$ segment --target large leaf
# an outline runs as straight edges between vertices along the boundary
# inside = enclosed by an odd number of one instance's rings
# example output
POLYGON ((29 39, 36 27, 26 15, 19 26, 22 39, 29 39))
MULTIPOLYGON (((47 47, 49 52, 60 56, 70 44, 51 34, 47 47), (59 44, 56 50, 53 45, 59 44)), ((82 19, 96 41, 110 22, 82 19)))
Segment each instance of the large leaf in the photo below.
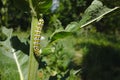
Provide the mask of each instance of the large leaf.
MULTIPOLYGON (((94 19, 99 16, 110 10, 111 9, 103 5, 101 1, 97 0, 94 0, 88 8, 86 9, 82 18, 82 20, 80 20, 80 25, 82 25, 93 19, 94 19)), ((102 17, 101 16, 101 18, 102 18, 102 17)))
POLYGON ((94 21, 98 21, 102 19, 105 15, 119 8, 117 7, 116 7, 112 9, 109 8, 103 5, 101 1, 97 0, 94 0, 91 4, 85 11, 83 16, 79 23, 80 27, 81 28, 86 26, 94 22, 94 21))
POLYGON ((112 9, 109 8, 103 5, 102 2, 101 2, 98 0, 94 0, 91 4, 85 11, 83 15, 81 20, 77 23, 73 23, 75 22, 68 24, 68 27, 67 25, 66 30, 74 32, 75 31, 79 30, 81 28, 85 27, 90 24, 96 21, 98 21, 102 19, 103 17, 104 16, 109 13, 119 8, 117 7, 116 7, 112 9))
MULTIPOLYGON (((15 72, 16 71, 15 73, 20 74, 20 72, 19 71, 19 70, 23 73, 21 73, 23 76, 22 77, 26 79, 27 79, 27 75, 28 63, 28 55, 26 55, 20 50, 14 51, 16 50, 12 47, 11 42, 10 40, 12 36, 12 32, 13 30, 12 29, 8 29, 4 27, 3 26, 2 30, 4 33, 5 35, 6 33, 7 38, 8 36, 7 40, 0 42, 0 46, 1 44, 0 49, 0 56, 1 54, 4 58, 4 61, 1 57, 0 60, 3 64, 5 66, 10 65, 14 67, 10 69, 6 67, 4 70, 7 71, 8 70, 10 72, 15 70, 14 69, 16 69, 15 72), (9 58, 9 62, 11 63, 4 63, 6 59, 7 61, 9 58), (16 60, 18 62, 18 64, 16 67, 17 62, 16 64, 16 60), (17 67, 19 69, 17 70, 17 67), (16 59, 15 58, 16 55, 16 59), (19 72, 19 73, 18 73, 17 72, 19 72)), ((13 76, 16 76, 14 75, 12 76, 7 77, 7 79, 12 79, 13 76)), ((13 78, 16 80, 17 80, 15 77, 13 78)), ((10 74, 5 74, 8 75, 10 74)))

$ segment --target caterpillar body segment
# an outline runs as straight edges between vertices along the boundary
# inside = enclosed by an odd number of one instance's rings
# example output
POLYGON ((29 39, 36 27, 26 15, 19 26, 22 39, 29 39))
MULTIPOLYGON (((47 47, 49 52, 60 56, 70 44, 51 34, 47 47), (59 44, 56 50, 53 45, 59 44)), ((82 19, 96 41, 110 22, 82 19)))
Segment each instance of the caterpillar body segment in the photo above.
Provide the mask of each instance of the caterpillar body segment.
POLYGON ((34 52, 35 55, 38 56, 40 55, 40 43, 41 33, 44 22, 45 21, 41 18, 42 19, 39 19, 38 23, 35 29, 34 34, 33 48, 34 52))

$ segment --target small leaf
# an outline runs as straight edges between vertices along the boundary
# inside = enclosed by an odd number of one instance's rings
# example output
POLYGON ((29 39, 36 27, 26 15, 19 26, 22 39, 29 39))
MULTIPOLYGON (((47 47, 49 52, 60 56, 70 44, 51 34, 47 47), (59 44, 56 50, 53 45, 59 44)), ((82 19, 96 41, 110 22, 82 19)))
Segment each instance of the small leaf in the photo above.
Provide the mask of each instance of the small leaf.
POLYGON ((48 55, 55 52, 55 48, 53 47, 45 47, 47 48, 43 48, 42 51, 42 55, 45 55, 43 56, 48 55))
POLYGON ((39 0, 41 1, 37 0, 33 0, 32 3, 33 1, 33 6, 34 6, 36 11, 38 12, 36 13, 45 13, 45 14, 50 11, 47 10, 50 10, 52 5, 52 0, 39 0))
POLYGON ((77 30, 78 30, 79 26, 78 28, 78 23, 76 22, 71 22, 70 25, 69 23, 65 29, 67 31, 73 32, 77 30))
POLYGON ((58 31, 53 33, 53 34, 50 38, 50 43, 51 43, 57 40, 62 39, 68 36, 72 35, 72 32, 67 32, 69 31, 61 30, 63 31, 58 31))

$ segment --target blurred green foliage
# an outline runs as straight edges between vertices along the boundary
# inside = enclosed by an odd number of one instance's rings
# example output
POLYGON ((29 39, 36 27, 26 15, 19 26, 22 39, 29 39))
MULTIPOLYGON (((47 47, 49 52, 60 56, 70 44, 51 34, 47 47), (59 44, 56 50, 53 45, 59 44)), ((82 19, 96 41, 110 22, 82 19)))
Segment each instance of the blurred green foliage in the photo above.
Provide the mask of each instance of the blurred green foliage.
POLYGON ((120 76, 120 67, 119 63, 120 59, 120 48, 119 43, 120 43, 115 37, 111 36, 112 37, 108 36, 107 36, 103 34, 97 33, 96 35, 90 34, 87 38, 86 40, 85 36, 82 40, 79 40, 78 44, 76 46, 77 49, 82 49, 85 54, 83 54, 83 59, 81 65, 81 67, 82 69, 80 74, 82 75, 82 79, 87 80, 118 80, 120 79, 119 74, 120 76))
MULTIPOLYGON (((116 10, 116 11, 109 14, 99 21, 82 29, 78 30, 79 27, 92 19, 93 19, 101 15, 111 7, 119 6, 120 1, 115 2, 114 0, 109 1, 107 0, 100 0, 104 3, 103 4, 100 2, 96 0, 99 3, 94 3, 94 5, 90 6, 93 0, 60 0, 59 6, 55 11, 51 11, 52 4, 52 0, 31 0, 33 4, 33 6, 37 15, 37 18, 40 18, 42 13, 45 21, 45 23, 42 35, 45 39, 41 42, 43 52, 40 59, 39 66, 38 80, 82 80, 119 80, 120 78, 120 64, 119 66, 120 58, 120 45, 119 47, 120 41, 119 43, 120 38, 119 33, 120 35, 120 30, 119 26, 120 24, 118 20, 120 19, 120 10, 116 10)), ((15 80, 13 79, 19 80, 19 78, 15 62, 9 56, 13 56, 11 52, 11 48, 15 49, 17 53, 17 56, 24 72, 25 70, 24 76, 26 77, 27 76, 26 71, 28 64, 26 62, 28 61, 29 49, 30 30, 31 16, 31 11, 28 0, 1 0, 0 3, 0 42, 0 65, 2 65, 0 68, 0 79, 3 80, 8 80, 6 79, 15 80), (13 29, 7 29, 4 27, 11 28, 13 29)))

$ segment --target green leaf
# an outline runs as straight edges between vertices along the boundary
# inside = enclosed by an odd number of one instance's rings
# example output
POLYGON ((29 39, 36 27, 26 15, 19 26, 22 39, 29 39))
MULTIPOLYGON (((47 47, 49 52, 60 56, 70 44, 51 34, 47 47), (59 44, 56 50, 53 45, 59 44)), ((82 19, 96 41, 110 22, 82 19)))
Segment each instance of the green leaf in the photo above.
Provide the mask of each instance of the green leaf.
MULTIPOLYGON (((4 27, 2 29, 5 35, 6 34, 8 36, 7 40, 0 42, 0 46, 1 44, 0 49, 0 56, 1 54, 4 58, 5 57, 3 61, 1 57, 0 60, 0 61, 4 63, 4 60, 8 60, 9 59, 11 63, 7 63, 7 65, 5 62, 4 66, 9 65, 13 66, 13 68, 14 66, 17 70, 18 68, 23 72, 21 73, 23 78, 25 78, 25 80, 27 79, 28 64, 28 55, 25 55, 22 51, 18 50, 20 51, 14 51, 16 50, 12 47, 10 39, 11 39, 13 30, 12 29, 8 29, 4 27), (15 56, 12 54, 15 54, 16 55, 19 66, 16 66, 17 63, 15 61, 15 56), (15 65, 12 65, 13 64, 15 65)), ((6 79, 10 79, 14 76, 16 76, 14 75, 12 76, 10 76, 6 79)), ((10 70, 7 68, 5 68, 5 71, 10 70)), ((16 74, 16 75, 19 74, 20 74, 20 72, 16 74)), ((14 68, 13 69, 12 71, 14 71, 14 68)), ((15 71, 18 72, 18 70, 15 71)))
POLYGON ((47 48, 43 48, 42 51, 42 55, 45 55, 43 56, 48 55, 55 52, 55 48, 53 47, 45 47, 47 48))
MULTIPOLYGON (((109 9, 108 12, 105 8, 106 11, 98 16, 94 18, 87 21, 86 22, 85 24, 82 24, 82 20, 84 21, 84 18, 80 21, 80 26, 81 24, 80 28, 82 28, 96 21, 98 21, 104 17, 102 16, 104 16, 109 13, 119 8, 120 7, 116 7, 112 9, 109 9)), ((91 18, 92 18, 92 17, 91 16, 91 18)))
POLYGON ((110 9, 105 6, 103 6, 102 2, 98 0, 94 0, 91 4, 85 11, 83 16, 82 19, 81 18, 79 25, 80 23, 80 26, 84 24, 93 19, 94 19, 99 16, 103 14, 107 11, 110 10, 110 9))
POLYGON ((0 41, 3 41, 7 39, 7 37, 3 32, 1 26, 0 29, 0 41))
MULTIPOLYGON (((21 69, 24 80, 27 80, 28 76, 28 55, 26 55, 23 53, 19 51, 15 53, 17 54, 16 55, 19 63, 20 70, 21 69)), ((17 65, 17 67, 18 67, 18 66, 17 65)))
POLYGON ((70 25, 69 23, 65 29, 67 31, 73 32, 77 30, 78 30, 79 26, 77 22, 71 22, 70 25))
POLYGON ((117 7, 116 7, 112 9, 109 8, 103 5, 101 1, 97 0, 94 0, 88 8, 86 9, 84 14, 82 18, 79 23, 81 27, 82 26, 83 27, 94 22, 94 21, 98 21, 102 19, 104 15, 105 15, 117 9, 117 7), (86 25, 85 26, 85 24, 86 24, 86 25))
POLYGON ((91 4, 85 11, 84 17, 86 15, 88 15, 92 17, 89 19, 93 19, 101 15, 110 10, 111 9, 103 5, 101 1, 97 0, 94 0, 91 4))
MULTIPOLYGON (((1 52, 1 46, 0 49, 0 66, 1 64, 0 69, 1 80, 20 80, 18 71, 15 63, 14 59, 7 56, 3 54, 2 50, 1 52)), ((10 52, 9 53, 10 55, 10 52)))
POLYGON ((65 38, 68 36, 72 35, 72 32, 64 31, 66 30, 60 30, 62 31, 58 31, 54 32, 50 38, 50 43, 51 43, 58 40, 65 38))
POLYGON ((35 9, 37 12, 37 13, 41 13, 46 14, 48 11, 49 13, 50 8, 51 10, 52 0, 33 0, 32 3, 33 1, 33 5, 35 9))
POLYGON ((81 28, 82 28, 96 21, 98 21, 102 19, 104 15, 105 15, 115 10, 117 8, 113 9, 115 8, 111 9, 103 5, 101 1, 97 0, 94 0, 91 4, 85 11, 83 15, 81 20, 77 23, 78 22, 72 22, 69 24, 67 26, 65 30, 68 31, 73 32, 74 30, 74 32, 80 29, 81 28))
POLYGON ((14 55, 10 54, 11 50, 11 46, 10 39, 12 35, 13 30, 12 29, 8 29, 4 27, 2 27, 2 31, 7 37, 8 38, 4 41, 1 41, 0 43, 1 47, 0 45, 1 49, 0 47, 1 53, 2 53, 6 56, 11 57, 9 58, 13 58, 13 56, 14 55))

